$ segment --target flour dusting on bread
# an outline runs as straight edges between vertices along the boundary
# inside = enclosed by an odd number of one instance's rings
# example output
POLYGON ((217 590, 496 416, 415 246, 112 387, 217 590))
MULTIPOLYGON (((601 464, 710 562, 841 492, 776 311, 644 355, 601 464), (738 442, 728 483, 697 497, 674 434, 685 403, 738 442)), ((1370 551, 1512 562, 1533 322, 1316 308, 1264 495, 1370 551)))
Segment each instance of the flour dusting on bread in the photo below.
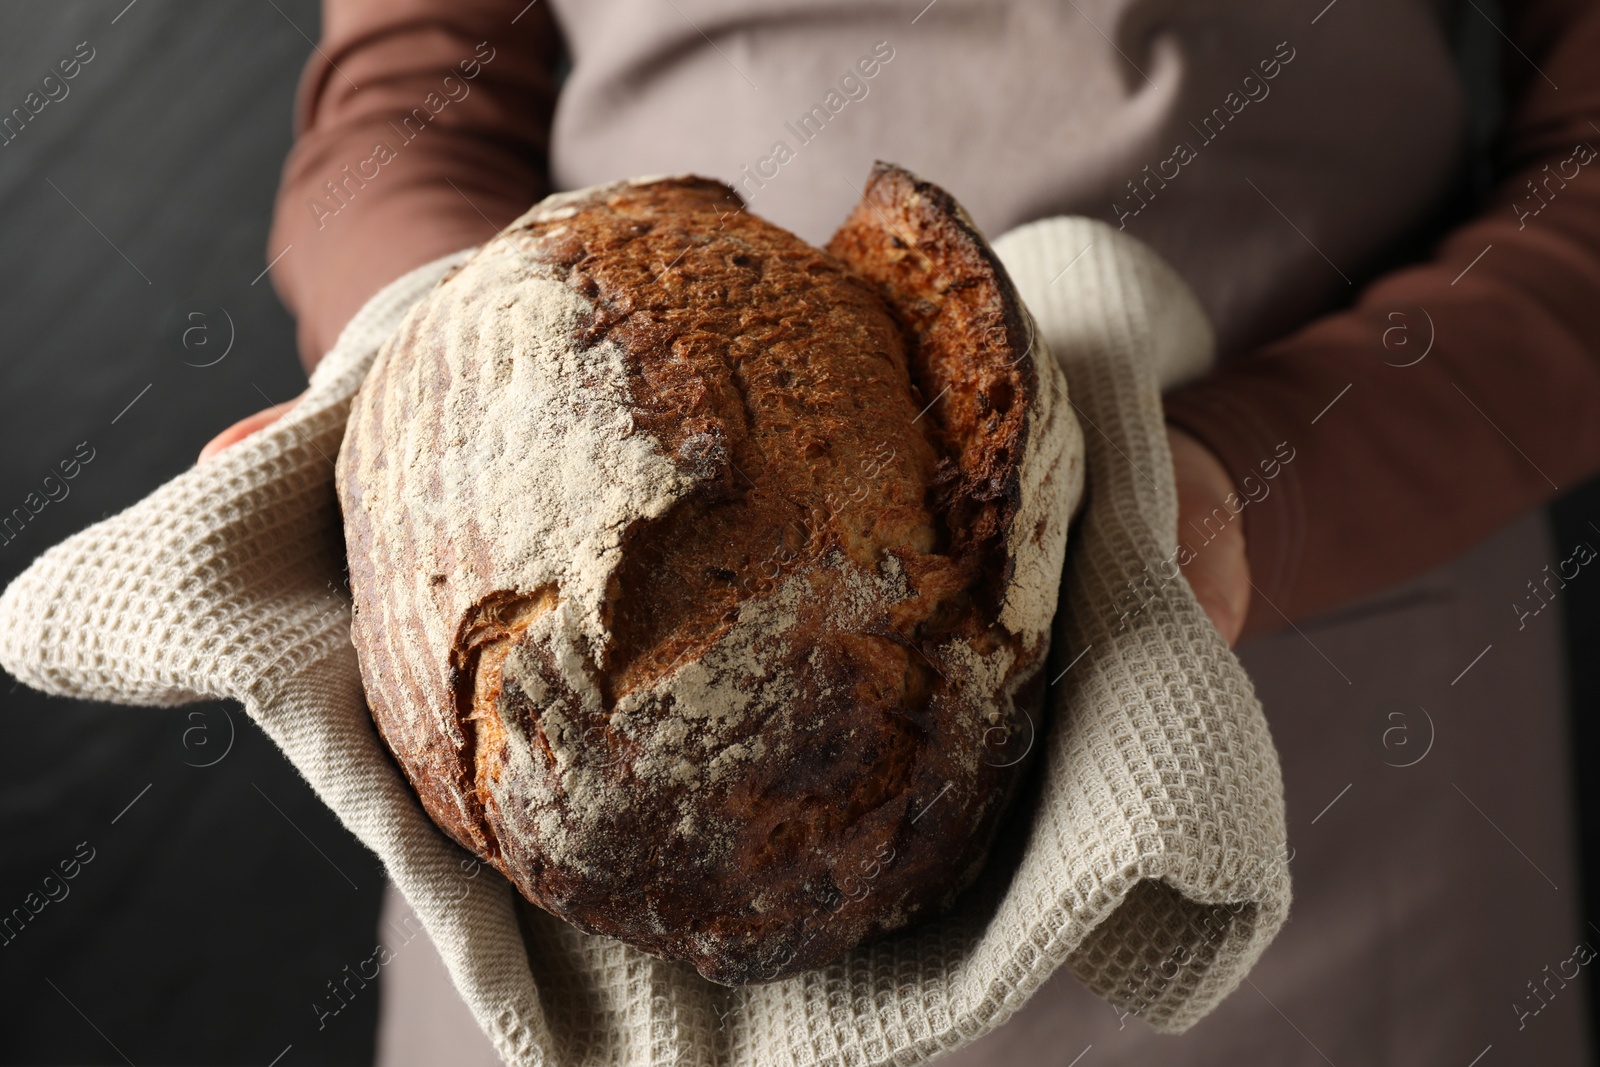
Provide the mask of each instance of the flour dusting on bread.
POLYGON ((1082 488, 1082 447, 1059 368, 1033 343, 1031 323, 993 254, 948 193, 880 164, 861 203, 824 252, 746 212, 728 187, 693 176, 636 180, 550 197, 503 231, 407 316, 358 395, 339 464, 363 680, 378 728, 438 825, 504 873, 527 898, 585 930, 612 935, 728 984, 781 978, 944 908, 979 867, 1029 759, 1070 512, 1082 488))

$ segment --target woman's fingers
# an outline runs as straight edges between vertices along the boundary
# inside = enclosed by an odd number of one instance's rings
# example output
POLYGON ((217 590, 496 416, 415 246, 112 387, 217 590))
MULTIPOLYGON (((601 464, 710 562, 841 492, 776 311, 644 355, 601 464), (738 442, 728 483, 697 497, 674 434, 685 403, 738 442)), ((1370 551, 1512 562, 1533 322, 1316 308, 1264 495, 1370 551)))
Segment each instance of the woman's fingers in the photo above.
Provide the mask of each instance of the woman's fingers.
POLYGON ((228 447, 278 420, 298 402, 300 396, 249 416, 233 424, 211 439, 201 450, 197 462, 204 462, 228 447))

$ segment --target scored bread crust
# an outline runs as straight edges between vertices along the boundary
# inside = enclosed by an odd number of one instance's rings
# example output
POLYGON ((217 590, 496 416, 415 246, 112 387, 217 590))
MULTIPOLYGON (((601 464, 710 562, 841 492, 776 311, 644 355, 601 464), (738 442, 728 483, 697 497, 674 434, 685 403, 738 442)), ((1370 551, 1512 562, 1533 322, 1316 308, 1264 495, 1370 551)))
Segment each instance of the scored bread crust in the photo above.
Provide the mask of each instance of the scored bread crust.
POLYGON ((884 163, 825 252, 750 214, 725 184, 693 177, 646 179, 547 197, 441 281, 385 345, 355 402, 337 470, 355 612, 353 633, 373 720, 431 816, 452 838, 502 871, 527 899, 586 931, 614 936, 727 984, 771 980, 827 963, 859 943, 945 910, 977 873, 1033 747, 1068 521, 1082 490, 1082 444, 1061 377, 992 251, 948 193, 884 163))

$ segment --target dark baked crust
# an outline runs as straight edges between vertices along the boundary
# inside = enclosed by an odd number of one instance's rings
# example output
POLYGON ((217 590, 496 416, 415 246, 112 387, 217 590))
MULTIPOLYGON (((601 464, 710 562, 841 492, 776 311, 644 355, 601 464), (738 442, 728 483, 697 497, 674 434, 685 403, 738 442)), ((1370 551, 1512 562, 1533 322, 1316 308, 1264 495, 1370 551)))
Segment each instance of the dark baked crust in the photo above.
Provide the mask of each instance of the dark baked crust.
MULTIPOLYGON (((614 936, 728 984, 772 979, 831 961, 856 944, 943 910, 977 872, 1031 747, 1044 642, 999 623, 1012 578, 1022 469, 1040 390, 1026 314, 987 244, 947 193, 882 163, 826 253, 746 212, 728 187, 696 177, 625 183, 545 201, 517 221, 438 287, 386 346, 356 401, 338 468, 356 613, 353 633, 375 722, 432 817, 456 840, 501 870, 528 899, 585 930, 614 936), (669 505, 619 528, 599 614, 606 637, 590 646, 557 641, 579 594, 553 579, 506 587, 494 529, 519 502, 458 468, 482 469, 461 413, 488 404, 500 378, 477 374, 461 331, 485 346, 520 308, 501 294, 508 248, 536 275, 568 287, 589 309, 564 343, 575 353, 622 352, 631 433, 652 444, 680 486, 669 505)), ((595 492, 641 492, 596 470, 595 492)))
POLYGON ((1030 358, 1033 327, 1001 264, 970 218, 949 193, 899 167, 878 162, 859 202, 827 246, 860 276, 877 284, 911 340, 911 376, 925 396, 941 398, 933 421, 943 457, 935 506, 956 537, 949 550, 956 556, 979 554, 1000 567, 978 590, 991 594, 983 606, 987 614, 999 608, 995 599, 1010 578, 1005 542, 1020 501, 1020 473, 1038 381, 1037 363, 1030 358))

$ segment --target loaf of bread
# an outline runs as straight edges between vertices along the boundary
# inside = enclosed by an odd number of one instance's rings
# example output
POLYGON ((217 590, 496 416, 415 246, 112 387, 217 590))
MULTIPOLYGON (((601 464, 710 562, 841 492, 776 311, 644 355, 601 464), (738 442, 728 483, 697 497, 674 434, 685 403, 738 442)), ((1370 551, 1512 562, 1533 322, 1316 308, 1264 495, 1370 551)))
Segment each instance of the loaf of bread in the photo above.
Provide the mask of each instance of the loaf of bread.
POLYGON ((1082 443, 1061 376, 991 249, 947 192, 883 163, 825 252, 749 213, 727 185, 695 177, 644 179, 553 196, 531 208, 437 286, 385 345, 355 402, 338 464, 360 668, 375 724, 432 818, 452 838, 502 872, 528 900, 584 930, 617 938, 725 984, 767 981, 830 962, 864 941, 940 913, 977 874, 1033 749, 1069 518, 1082 488, 1082 443))

